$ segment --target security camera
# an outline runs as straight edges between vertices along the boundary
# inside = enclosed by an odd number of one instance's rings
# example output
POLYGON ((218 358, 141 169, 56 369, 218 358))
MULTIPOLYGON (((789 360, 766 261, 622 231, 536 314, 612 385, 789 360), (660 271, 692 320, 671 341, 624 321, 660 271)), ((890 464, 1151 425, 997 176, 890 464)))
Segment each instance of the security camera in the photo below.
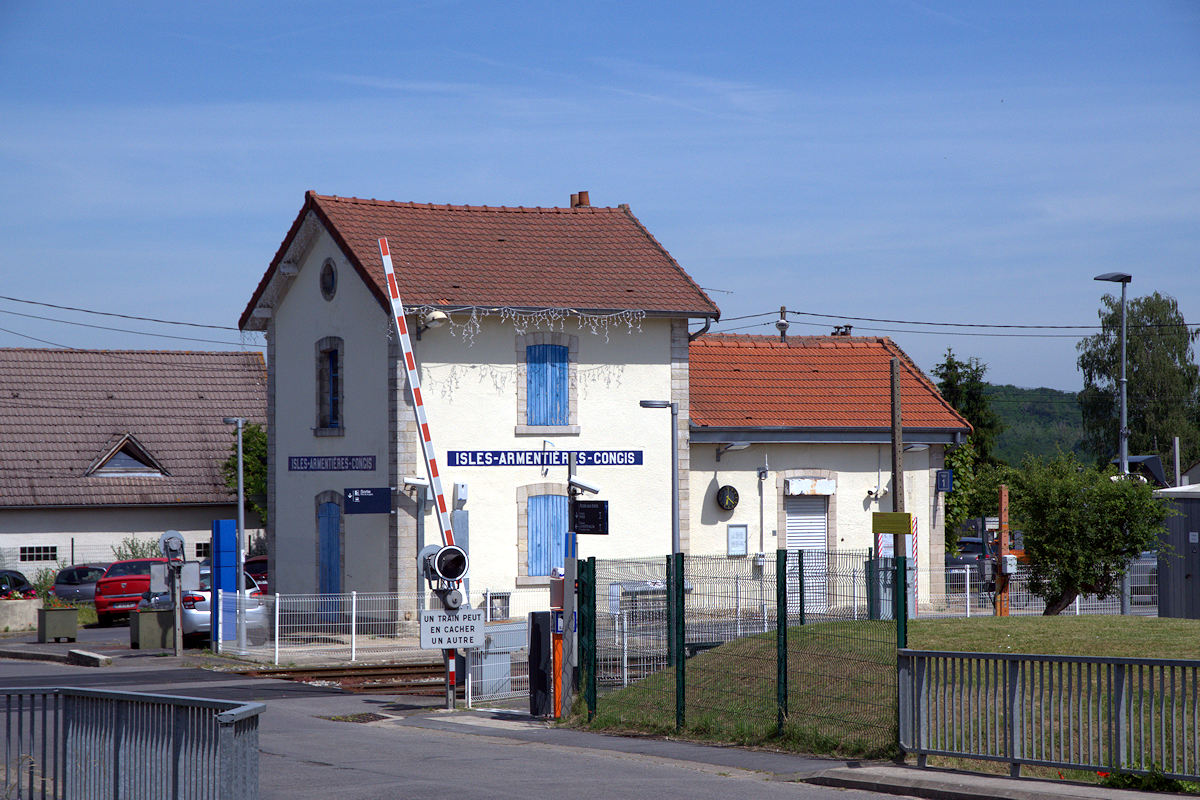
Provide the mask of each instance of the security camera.
POLYGON ((429 481, 427 477, 409 476, 405 476, 403 479, 403 483, 405 487, 429 487, 429 481))
POLYGON ((589 483, 576 476, 569 477, 569 487, 574 490, 595 494, 600 491, 600 487, 594 484, 589 483))

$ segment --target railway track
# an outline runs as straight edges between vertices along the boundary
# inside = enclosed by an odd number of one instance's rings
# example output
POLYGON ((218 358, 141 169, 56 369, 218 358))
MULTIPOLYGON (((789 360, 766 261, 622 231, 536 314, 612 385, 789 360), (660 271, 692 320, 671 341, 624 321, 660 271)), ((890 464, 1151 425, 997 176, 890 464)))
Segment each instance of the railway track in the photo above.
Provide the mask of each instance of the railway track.
MULTIPOLYGON (((367 693, 380 693, 425 696, 441 696, 445 694, 445 667, 440 663, 427 663, 380 665, 290 668, 256 668, 242 673, 254 677, 267 677, 323 685, 335 684, 348 691, 367 693)), ((463 691, 461 682, 457 688, 460 695, 463 691)))

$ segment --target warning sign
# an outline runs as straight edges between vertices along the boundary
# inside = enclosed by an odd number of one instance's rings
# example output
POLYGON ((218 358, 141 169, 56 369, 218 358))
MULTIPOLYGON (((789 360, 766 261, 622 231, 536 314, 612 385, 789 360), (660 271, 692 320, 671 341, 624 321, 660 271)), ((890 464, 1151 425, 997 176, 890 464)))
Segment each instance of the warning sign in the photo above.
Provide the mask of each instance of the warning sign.
POLYGON ((471 649, 481 647, 483 642, 484 610, 459 609, 455 611, 435 610, 424 610, 420 612, 420 645, 422 649, 471 649))

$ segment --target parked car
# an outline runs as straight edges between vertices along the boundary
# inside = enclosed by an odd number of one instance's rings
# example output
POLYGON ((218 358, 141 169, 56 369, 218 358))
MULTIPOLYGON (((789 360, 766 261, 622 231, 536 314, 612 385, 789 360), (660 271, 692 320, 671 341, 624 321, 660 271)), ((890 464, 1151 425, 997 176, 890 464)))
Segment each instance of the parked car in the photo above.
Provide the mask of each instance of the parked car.
POLYGON ((254 579, 258 584, 263 594, 270 594, 269 583, 268 556, 263 555, 258 556, 253 556, 245 559, 244 564, 245 569, 254 579))
POLYGON ((90 563, 73 565, 60 569, 56 575, 54 584, 51 588, 51 593, 64 601, 73 602, 92 602, 94 598, 96 582, 104 575, 110 564, 106 563, 90 563))
POLYGON ((0 598, 16 598, 24 596, 36 596, 36 589, 28 579, 20 572, 13 570, 0 570, 0 598))
POLYGON ((124 617, 136 609, 142 594, 149 590, 151 564, 167 562, 165 558, 152 558, 121 561, 111 564, 102 577, 96 582, 94 590, 94 601, 99 625, 106 627, 112 625, 117 618, 124 617))
MULTIPOLYGON (((202 566, 200 571, 199 590, 189 590, 182 593, 181 604, 182 633, 185 638, 209 637, 211 629, 211 598, 212 590, 211 567, 202 566)), ((243 588, 249 595, 250 600, 246 609, 247 640, 252 644, 261 644, 267 640, 269 631, 267 611, 261 602, 262 593, 253 577, 247 571, 243 576, 243 588)), ((148 591, 140 600, 137 606, 138 610, 173 610, 173 605, 170 592, 151 595, 148 591)))

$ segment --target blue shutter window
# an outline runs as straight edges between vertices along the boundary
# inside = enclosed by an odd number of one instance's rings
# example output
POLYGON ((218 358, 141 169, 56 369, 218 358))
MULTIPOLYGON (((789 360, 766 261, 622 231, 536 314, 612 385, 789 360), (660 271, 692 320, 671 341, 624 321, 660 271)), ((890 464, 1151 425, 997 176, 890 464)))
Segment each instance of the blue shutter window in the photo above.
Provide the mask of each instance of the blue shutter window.
POLYGON ((568 506, 567 497, 558 495, 536 495, 529 498, 527 507, 528 523, 528 536, 527 575, 532 576, 550 576, 552 567, 562 567, 564 563, 564 546, 567 527, 567 514, 568 506))
POLYGON ((531 345, 526 348, 527 382, 527 425, 561 426, 569 424, 568 347, 560 345, 531 345))

